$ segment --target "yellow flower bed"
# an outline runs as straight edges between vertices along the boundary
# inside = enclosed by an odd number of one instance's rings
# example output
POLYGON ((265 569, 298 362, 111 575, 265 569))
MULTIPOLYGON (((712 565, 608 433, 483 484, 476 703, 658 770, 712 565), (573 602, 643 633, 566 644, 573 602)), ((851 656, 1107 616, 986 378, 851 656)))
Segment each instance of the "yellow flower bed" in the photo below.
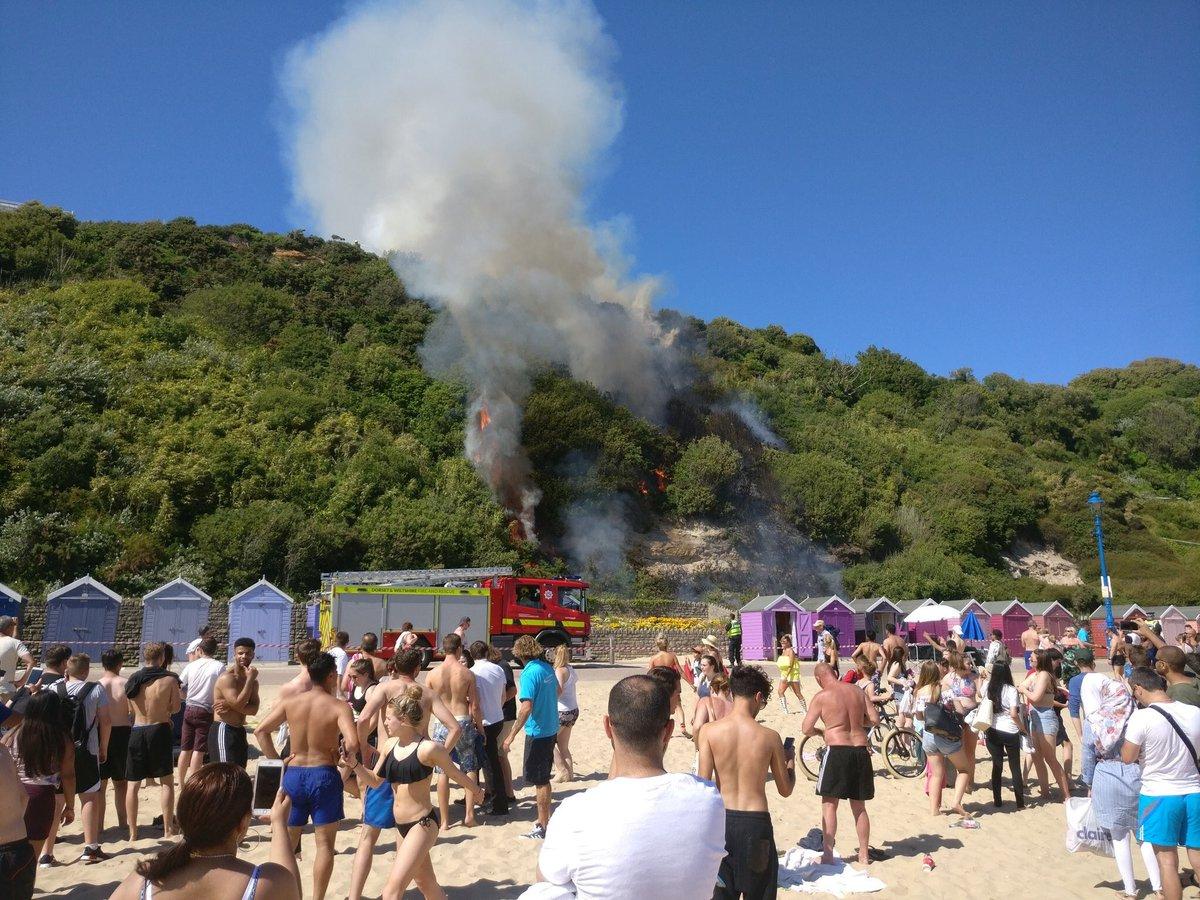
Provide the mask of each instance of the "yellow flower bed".
POLYGON ((634 617, 604 616, 593 620, 594 628, 623 631, 627 630, 644 631, 710 631, 719 635, 724 623, 719 620, 693 617, 649 616, 634 617))

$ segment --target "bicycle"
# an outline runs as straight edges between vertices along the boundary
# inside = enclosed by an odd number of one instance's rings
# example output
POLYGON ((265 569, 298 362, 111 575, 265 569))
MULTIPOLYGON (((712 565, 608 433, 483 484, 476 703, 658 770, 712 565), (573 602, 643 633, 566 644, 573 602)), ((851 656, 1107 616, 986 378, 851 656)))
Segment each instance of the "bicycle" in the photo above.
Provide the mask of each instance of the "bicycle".
POLYGON ((898 726, 896 722, 898 712, 894 699, 877 704, 880 722, 868 731, 868 740, 874 750, 881 754, 888 770, 898 777, 905 778, 919 777, 925 769, 925 758, 919 737, 912 728, 898 726))

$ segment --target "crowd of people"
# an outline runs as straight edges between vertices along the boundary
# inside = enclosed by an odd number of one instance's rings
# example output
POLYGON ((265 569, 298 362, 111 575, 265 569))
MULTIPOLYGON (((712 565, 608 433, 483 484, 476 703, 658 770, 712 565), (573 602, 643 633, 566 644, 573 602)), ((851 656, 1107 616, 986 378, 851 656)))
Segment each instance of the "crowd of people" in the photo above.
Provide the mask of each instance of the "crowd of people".
POLYGON ((826 747, 814 788, 820 800, 821 860, 833 862, 840 801, 849 803, 862 867, 889 856, 870 842, 875 763, 868 738, 884 703, 894 703, 899 724, 912 723, 923 760, 928 810, 970 828, 987 806, 971 802, 981 744, 990 756, 992 805, 1004 807, 1004 765, 1016 807, 1090 795, 1097 823, 1110 832, 1123 894, 1136 897, 1133 861, 1135 842, 1154 891, 1171 900, 1181 897, 1180 846, 1193 867, 1200 862, 1200 632, 1191 627, 1172 645, 1149 622, 1127 622, 1107 649, 1112 672, 1101 674, 1084 628, 1053 638, 1030 622, 1015 661, 999 631, 984 648, 954 636, 929 638, 935 657, 915 666, 903 636, 890 629, 881 644, 871 632, 851 653, 845 675, 831 664, 821 639, 808 700, 792 640, 779 641, 777 685, 759 666, 728 663, 711 634, 682 659, 660 635, 646 673, 625 677, 610 690, 603 730, 614 751, 607 781, 553 804, 552 783, 574 779, 570 731, 579 718, 578 676, 565 646, 548 653, 530 636, 519 638, 512 649, 519 672, 483 640, 466 644, 467 622, 442 639, 442 661, 418 684, 427 653, 410 643, 385 659, 371 633, 354 649, 340 632, 327 650, 311 639, 295 647, 301 667, 261 718, 254 641, 238 637, 229 664, 216 660, 216 638, 201 633, 176 673, 169 644, 145 644, 142 665, 126 678, 119 650, 104 651, 97 679, 87 655, 50 644, 37 660, 17 636, 14 620, 0 618, 0 790, 25 802, 0 806, 0 884, 14 897, 31 897, 37 869, 59 865, 54 849, 58 827, 81 818, 84 866, 110 858, 103 848, 104 814, 111 785, 119 830, 134 841, 147 826, 175 840, 167 849, 137 864, 114 897, 325 897, 334 867, 334 837, 345 816, 345 794, 362 799, 362 818, 348 896, 361 898, 383 830, 396 829, 397 847, 383 891, 391 899, 413 885, 426 897, 443 896, 429 850, 452 825, 508 816, 517 800, 509 755, 518 732, 523 732, 522 782, 533 789, 535 822, 524 837, 541 842, 532 897, 774 897, 780 863, 766 793, 791 796, 796 783, 793 737, 821 732, 826 747), (237 857, 252 815, 251 736, 264 758, 287 760, 267 821, 272 824, 270 862, 255 867, 237 857), (692 774, 666 772, 663 755, 673 737, 687 737, 696 747, 692 774), (775 687, 784 713, 804 716, 788 739, 759 721, 775 687), (160 817, 142 822, 137 791, 146 781, 160 787, 160 817), (302 834, 312 826, 311 872, 301 882, 302 834), (669 822, 672 853, 661 853, 663 826, 669 822), (176 756, 173 722, 183 717, 176 756))

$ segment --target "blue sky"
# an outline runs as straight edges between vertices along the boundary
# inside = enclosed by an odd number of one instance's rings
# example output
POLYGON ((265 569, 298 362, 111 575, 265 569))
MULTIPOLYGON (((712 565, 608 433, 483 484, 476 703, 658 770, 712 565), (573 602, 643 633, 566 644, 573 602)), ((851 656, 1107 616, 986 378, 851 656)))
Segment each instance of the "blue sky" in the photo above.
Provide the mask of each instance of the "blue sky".
MULTIPOLYGON (((1155 355, 1200 361, 1200 5, 1191 2, 970 4, 601 2, 597 5, 619 50, 615 74, 625 88, 626 124, 591 202, 595 217, 628 216, 637 270, 665 275, 671 287, 661 302, 705 318, 724 315, 755 326, 773 323, 812 335, 826 352, 845 358, 872 344, 889 347, 942 374, 960 366, 1060 382, 1088 369, 1155 355)), ((276 78, 288 47, 332 23, 342 7, 324 2, 210 4, 5 3, 0 40, 0 198, 57 203, 86 218, 193 218, 283 230, 310 224, 291 201, 279 130, 285 109, 276 78)))

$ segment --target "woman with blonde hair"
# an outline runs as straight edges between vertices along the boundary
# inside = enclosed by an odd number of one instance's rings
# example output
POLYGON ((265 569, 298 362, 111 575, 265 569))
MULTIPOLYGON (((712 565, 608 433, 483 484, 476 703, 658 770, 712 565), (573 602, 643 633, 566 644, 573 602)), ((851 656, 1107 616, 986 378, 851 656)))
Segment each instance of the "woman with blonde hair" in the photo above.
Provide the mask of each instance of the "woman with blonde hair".
POLYGON ((579 716, 579 708, 577 696, 577 672, 570 664, 570 646, 564 643, 556 649, 553 666, 559 686, 558 709, 559 728, 554 749, 555 761, 558 773, 555 780, 559 782, 567 782, 573 779, 573 761, 570 749, 570 739, 573 727, 579 716))
POLYGON ((949 757, 957 769, 952 810, 965 819, 971 819, 962 804, 970 784, 968 762, 963 751, 962 732, 966 727, 953 708, 952 700, 942 696, 942 677, 938 665, 932 661, 926 661, 921 668, 914 694, 914 717, 922 736, 921 740, 929 771, 928 790, 931 814, 936 816, 942 813, 941 802, 946 776, 945 758, 949 757))
POLYGON ((805 713, 808 709, 801 685, 801 669, 799 657, 795 654, 791 637, 784 634, 780 639, 781 651, 776 663, 780 671, 779 692, 779 701, 782 709, 785 714, 789 713, 786 700, 786 694, 790 687, 799 702, 799 713, 805 713))
POLYGON ((439 834, 440 818, 430 799, 430 782, 436 765, 467 792, 467 804, 482 802, 483 791, 451 761, 448 750, 441 744, 425 738, 422 729, 424 710, 421 701, 424 691, 420 684, 411 684, 388 704, 385 725, 389 736, 374 767, 369 769, 356 759, 344 759, 361 783, 373 788, 388 783, 393 789, 392 813, 398 833, 396 856, 383 892, 385 900, 399 900, 411 882, 427 897, 443 896, 430 857, 430 851, 439 834))

